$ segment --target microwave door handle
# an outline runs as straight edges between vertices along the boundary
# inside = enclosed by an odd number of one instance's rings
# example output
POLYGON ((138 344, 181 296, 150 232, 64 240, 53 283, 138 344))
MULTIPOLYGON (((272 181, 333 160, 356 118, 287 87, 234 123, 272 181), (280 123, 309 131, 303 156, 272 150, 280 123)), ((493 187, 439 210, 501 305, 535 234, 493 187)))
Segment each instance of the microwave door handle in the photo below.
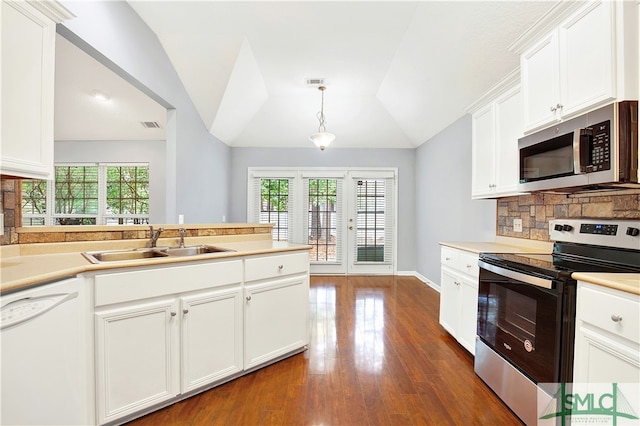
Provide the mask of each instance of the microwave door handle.
POLYGON ((587 128, 583 129, 580 129, 574 133, 573 147, 574 151, 574 174, 587 173, 589 170, 589 166, 591 163, 591 150, 593 143, 593 133, 592 128, 587 128))

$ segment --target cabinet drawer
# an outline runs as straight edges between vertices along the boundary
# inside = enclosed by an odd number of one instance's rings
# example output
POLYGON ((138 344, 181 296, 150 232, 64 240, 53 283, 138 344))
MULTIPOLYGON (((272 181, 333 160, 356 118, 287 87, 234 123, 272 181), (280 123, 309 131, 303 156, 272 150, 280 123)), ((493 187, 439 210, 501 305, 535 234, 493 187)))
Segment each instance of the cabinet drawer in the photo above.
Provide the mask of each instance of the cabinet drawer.
POLYGON ((580 284, 578 295, 578 320, 590 324, 636 343, 640 343, 640 297, 627 293, 606 288, 597 288, 580 284))
POLYGON ((479 256, 474 253, 464 252, 460 252, 459 257, 459 270, 464 273, 468 274, 475 277, 479 277, 479 269, 478 262, 479 256))
POLYGON ((245 281, 252 281, 301 273, 308 273, 309 269, 309 256, 307 251, 297 253, 284 255, 263 256, 245 259, 245 281))
POLYGON ((443 246, 441 249, 441 264, 457 270, 459 267, 459 256, 460 252, 455 249, 443 246))
POLYGON ((215 262, 160 268, 160 267, 99 275, 95 275, 95 306, 105 305, 115 303, 179 293, 210 288, 242 282, 242 260, 215 262))

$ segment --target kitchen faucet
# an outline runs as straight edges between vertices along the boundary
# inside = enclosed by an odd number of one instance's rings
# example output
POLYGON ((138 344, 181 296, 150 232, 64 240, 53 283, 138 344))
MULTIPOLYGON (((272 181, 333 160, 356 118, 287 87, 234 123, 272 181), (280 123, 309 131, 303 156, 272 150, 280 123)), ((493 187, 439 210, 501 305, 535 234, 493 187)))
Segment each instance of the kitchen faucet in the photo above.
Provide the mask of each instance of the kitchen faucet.
POLYGON ((184 240, 186 231, 185 228, 180 228, 178 229, 180 236, 180 241, 179 246, 180 248, 184 248, 185 246, 185 244, 184 240))
POLYGON ((156 247, 157 240, 159 239, 160 235, 164 230, 165 229, 161 227, 156 230, 155 233, 152 225, 150 225, 150 247, 156 247))

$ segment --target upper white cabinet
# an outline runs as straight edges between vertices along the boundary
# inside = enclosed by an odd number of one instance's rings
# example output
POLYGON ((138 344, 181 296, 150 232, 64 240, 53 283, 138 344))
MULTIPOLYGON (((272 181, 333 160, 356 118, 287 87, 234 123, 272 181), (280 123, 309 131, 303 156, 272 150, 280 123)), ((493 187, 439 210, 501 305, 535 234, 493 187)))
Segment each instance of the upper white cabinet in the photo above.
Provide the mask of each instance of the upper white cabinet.
POLYGON ((520 86, 516 83, 520 72, 514 71, 471 107, 472 115, 472 198, 489 198, 516 194, 518 187, 518 138, 522 136, 522 99, 520 91, 520 86))
POLYGON ((55 43, 55 24, 74 15, 54 1, 23 1, 9 2, 2 0, 1 5, 1 92, 2 110, 0 174, 30 178, 50 179, 53 175, 53 150, 55 43))
POLYGON ((629 19, 630 15, 637 16, 628 10, 635 5, 624 4, 633 2, 591 1, 580 5, 579 10, 564 12, 570 14, 549 28, 547 22, 547 33, 528 42, 516 41, 519 46, 529 46, 521 52, 521 73, 525 133, 543 128, 563 119, 571 117, 617 99, 637 99, 637 51, 638 41, 633 29, 637 27, 637 19, 629 19))

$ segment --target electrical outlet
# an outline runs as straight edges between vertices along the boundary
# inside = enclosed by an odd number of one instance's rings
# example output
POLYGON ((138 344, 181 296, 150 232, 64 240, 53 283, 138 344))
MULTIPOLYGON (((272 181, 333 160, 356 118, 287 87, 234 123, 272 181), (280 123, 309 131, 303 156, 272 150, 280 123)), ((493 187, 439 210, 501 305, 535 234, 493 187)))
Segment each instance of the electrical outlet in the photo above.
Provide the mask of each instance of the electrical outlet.
POLYGON ((522 219, 520 218, 514 218, 513 223, 513 231, 516 232, 522 232, 522 219))

